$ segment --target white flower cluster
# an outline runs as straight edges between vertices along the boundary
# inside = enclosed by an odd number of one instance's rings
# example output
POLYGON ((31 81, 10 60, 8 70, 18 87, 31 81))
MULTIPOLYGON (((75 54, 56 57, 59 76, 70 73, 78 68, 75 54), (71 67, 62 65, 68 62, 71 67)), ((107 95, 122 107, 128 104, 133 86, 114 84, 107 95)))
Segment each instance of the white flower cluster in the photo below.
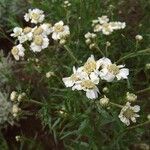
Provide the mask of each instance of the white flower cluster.
POLYGON ((91 33, 89 32, 84 35, 84 36, 86 40, 85 41, 87 45, 89 45, 90 50, 91 49, 95 47, 96 40, 95 42, 97 35, 95 33, 91 33))
POLYGON ((92 21, 92 25, 94 29, 94 32, 101 32, 105 35, 110 35, 113 31, 117 30, 124 29, 126 26, 125 22, 118 22, 120 21, 113 22, 109 22, 109 18, 106 16, 100 16, 102 17, 98 17, 98 19, 92 21))
POLYGON ((27 27, 23 28, 19 27, 15 27, 11 36, 17 38, 17 40, 19 43, 19 44, 13 47, 11 51, 12 54, 17 61, 18 59, 19 61, 20 57, 24 57, 25 53, 25 49, 23 45, 26 42, 31 42, 30 46, 30 50, 34 52, 39 52, 49 46, 49 37, 48 37, 51 33, 51 38, 54 40, 60 40, 60 43, 64 42, 66 38, 70 35, 70 31, 68 26, 66 25, 64 25, 63 21, 60 21, 54 24, 54 26, 53 27, 50 23, 46 23, 40 24, 44 21, 45 17, 44 13, 43 11, 36 8, 36 9, 31 10, 30 8, 28 11, 29 12, 25 14, 24 18, 26 22, 30 22, 29 21, 34 24, 36 24, 40 23, 39 25, 35 25, 32 29, 32 27, 27 27))
POLYGON ((18 117, 19 114, 21 110, 19 107, 20 102, 24 100, 26 98, 26 94, 24 93, 19 94, 15 91, 12 91, 10 95, 10 99, 12 102, 13 103, 12 108, 12 114, 14 117, 18 117))
POLYGON ((100 79, 108 82, 112 82, 115 78, 118 80, 124 79, 128 79, 127 78, 129 74, 129 69, 125 68, 124 69, 124 65, 117 65, 114 63, 112 63, 110 59, 104 57, 96 61, 93 55, 90 56, 92 57, 89 57, 85 64, 77 69, 74 66, 73 69, 73 74, 69 77, 63 78, 63 81, 66 87, 72 87, 72 90, 82 90, 86 92, 86 96, 90 99, 94 99, 98 98, 98 96, 99 90, 97 86, 99 83, 100 79))
POLYGON ((65 0, 63 3, 63 7, 66 8, 70 7, 71 5, 71 3, 67 0, 65 0))

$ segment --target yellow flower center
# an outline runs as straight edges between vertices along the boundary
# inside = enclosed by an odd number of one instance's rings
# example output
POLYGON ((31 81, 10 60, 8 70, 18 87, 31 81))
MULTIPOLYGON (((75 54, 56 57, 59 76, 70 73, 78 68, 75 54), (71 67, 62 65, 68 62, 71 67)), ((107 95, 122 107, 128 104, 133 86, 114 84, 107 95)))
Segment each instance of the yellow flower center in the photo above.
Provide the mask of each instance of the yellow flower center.
POLYGON ((87 61, 84 65, 84 71, 89 74, 95 70, 96 68, 96 62, 93 60, 89 60, 91 61, 87 61))
POLYGON ((64 31, 64 27, 63 26, 58 24, 59 25, 55 25, 54 27, 54 31, 57 32, 63 32, 64 31))
POLYGON ((82 80, 81 86, 86 88, 87 89, 92 89, 96 86, 95 85, 91 80, 84 80, 83 82, 82 80))
POLYGON ((129 119, 134 116, 135 113, 134 112, 132 109, 128 108, 123 114, 125 117, 129 119))
POLYGON ((25 28, 24 28, 23 32, 26 34, 32 31, 32 28, 28 27, 27 27, 25 28))
POLYGON ((41 46, 43 43, 43 38, 40 36, 35 36, 34 39, 34 43, 39 46, 41 46))
POLYGON ((17 55, 19 51, 17 47, 13 47, 11 51, 11 52, 13 55, 17 55))
POLYGON ((39 35, 43 33, 43 29, 40 27, 36 28, 34 31, 34 35, 39 35))
POLYGON ((72 74, 71 76, 71 80, 74 81, 78 81, 79 79, 76 74, 72 74))
POLYGON ((40 15, 36 13, 32 13, 31 16, 32 19, 37 20, 39 19, 40 15))
POLYGON ((112 64, 107 67, 107 68, 111 74, 112 73, 113 75, 117 75, 119 73, 119 69, 117 65, 116 64, 112 64))

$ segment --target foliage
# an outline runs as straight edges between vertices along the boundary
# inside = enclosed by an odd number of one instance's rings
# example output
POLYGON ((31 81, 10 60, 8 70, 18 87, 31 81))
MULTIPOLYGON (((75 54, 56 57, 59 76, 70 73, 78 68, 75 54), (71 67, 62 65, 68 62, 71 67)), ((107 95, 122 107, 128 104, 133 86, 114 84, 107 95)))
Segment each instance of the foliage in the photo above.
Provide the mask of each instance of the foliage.
MULTIPOLYGON (((2 10, 0 15, 2 27, 6 27, 3 29, 10 34, 9 29, 17 26, 24 27, 30 24, 24 22, 23 17, 23 12, 27 12, 27 8, 38 8, 44 11, 46 15, 46 22, 53 24, 61 20, 70 27, 70 36, 65 45, 61 45, 57 42, 50 40, 50 46, 39 53, 31 53, 27 44, 26 46, 27 54, 23 60, 13 62, 2 56, 0 64, 0 75, 2 88, 10 94, 10 89, 26 93, 27 97, 25 101, 21 104, 22 108, 30 114, 39 119, 42 125, 42 130, 52 136, 55 144, 55 149, 80 150, 88 149, 89 150, 120 150, 135 149, 136 145, 144 143, 149 144, 150 132, 146 125, 148 124, 147 117, 149 112, 150 69, 145 65, 150 63, 150 40, 149 17, 150 3, 145 0, 135 1, 127 0, 70 0, 71 6, 64 8, 62 0, 30 0, 23 4, 14 0, 10 1, 4 0, 0 2, 0 7, 7 8, 2 10), (107 15, 113 21, 119 20, 126 23, 126 29, 117 31, 108 36, 98 33, 97 44, 103 53, 107 53, 107 57, 113 61, 121 64, 125 64, 130 71, 130 75, 128 76, 128 80, 114 81, 113 83, 101 81, 98 87, 100 91, 100 96, 95 100, 89 100, 82 91, 73 91, 64 85, 62 78, 71 75, 73 66, 82 66, 92 53, 97 60, 103 57, 98 49, 89 49, 89 47, 85 42, 84 35, 88 32, 92 32, 91 24, 93 20, 102 15, 107 15), (110 104, 106 107, 102 107, 99 102, 100 98, 106 95, 112 103, 123 105, 127 102, 125 97, 127 92, 135 93, 139 99, 134 103, 141 106, 140 116, 137 120, 137 125, 132 125, 128 127, 121 122, 118 117, 120 109, 110 104), (143 35, 143 40, 138 43, 134 37, 138 34, 143 35), (46 73, 50 71, 54 73, 51 77, 47 78, 46 73), (103 90, 104 86, 110 89, 108 93, 103 90), (106 45, 108 40, 112 44, 108 48, 106 45), (10 13, 10 9, 18 13, 10 13), (62 142, 63 147, 59 147, 62 142)), ((20 132, 22 139, 19 146, 23 148, 28 146, 28 149, 46 149, 41 142, 37 142, 38 134, 33 135, 30 137, 25 137, 25 134, 20 132)), ((0 142, 0 148, 7 143, 0 142)), ((18 42, 14 41, 15 45, 18 42)), ((2 113, 0 112, 0 118, 2 113)))

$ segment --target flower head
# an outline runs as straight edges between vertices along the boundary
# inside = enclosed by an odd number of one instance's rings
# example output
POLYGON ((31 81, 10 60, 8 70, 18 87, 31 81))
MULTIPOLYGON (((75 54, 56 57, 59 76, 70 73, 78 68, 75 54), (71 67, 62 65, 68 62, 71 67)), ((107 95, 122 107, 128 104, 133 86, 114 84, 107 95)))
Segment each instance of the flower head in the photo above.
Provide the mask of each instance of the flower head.
POLYGON ((55 24, 52 29, 52 33, 53 31, 52 36, 52 37, 54 40, 58 40, 63 39, 70 35, 70 31, 68 26, 66 25, 64 25, 63 21, 60 21, 56 23, 55 24))
POLYGON ((103 57, 105 58, 101 58, 99 61, 99 64, 100 62, 102 68, 99 72, 99 76, 102 77, 100 78, 109 82, 111 82, 116 78, 118 79, 116 80, 127 79, 127 77, 129 74, 129 69, 125 68, 124 69, 124 65, 117 65, 112 63, 110 59, 103 57))
POLYGON ((34 23, 35 24, 43 22, 43 21, 45 18, 44 12, 41 10, 36 8, 36 9, 31 10, 30 8, 28 11, 29 12, 25 14, 24 18, 26 22, 29 22, 31 19, 31 23, 34 23))
POLYGON ((137 114, 136 113, 140 111, 140 106, 136 105, 135 106, 131 106, 129 102, 128 101, 124 107, 123 105, 123 109, 122 107, 120 114, 119 115, 120 120, 128 126, 130 125, 130 121, 134 122, 135 123, 136 122, 136 118, 140 116, 137 114))
POLYGON ((23 46, 21 45, 23 44, 19 44, 19 45, 13 47, 11 51, 12 54, 16 60, 19 60, 20 57, 24 57, 24 52, 25 50, 23 46))
POLYGON ((48 47, 49 43, 49 39, 46 37, 44 37, 40 35, 36 35, 36 37, 35 35, 33 41, 30 46, 30 47, 33 52, 39 52, 44 49, 48 47))
POLYGON ((13 33, 10 35, 13 37, 17 37, 21 35, 23 30, 23 29, 19 27, 15 27, 13 30, 13 33))

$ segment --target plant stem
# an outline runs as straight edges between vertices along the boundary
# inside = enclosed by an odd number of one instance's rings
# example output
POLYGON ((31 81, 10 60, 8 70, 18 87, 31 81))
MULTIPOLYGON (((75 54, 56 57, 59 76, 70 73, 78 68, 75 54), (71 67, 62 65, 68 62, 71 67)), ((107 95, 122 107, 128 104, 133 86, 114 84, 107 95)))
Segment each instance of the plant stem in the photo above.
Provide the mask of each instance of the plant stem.
POLYGON ((127 128, 127 130, 136 129, 134 128, 141 127, 150 123, 150 120, 146 121, 145 122, 131 127, 127 128))
POLYGON ((124 106, 111 102, 109 102, 110 104, 117 107, 122 108, 124 106))
POLYGON ((105 55, 102 51, 103 50, 99 50, 101 49, 96 45, 96 47, 95 48, 100 52, 102 56, 106 56, 105 55))
POLYGON ((150 89, 150 87, 149 87, 147 88, 146 88, 142 90, 137 91, 136 94, 138 94, 149 91, 150 89))
POLYGON ((79 64, 79 62, 70 49, 70 48, 65 45, 64 46, 64 47, 72 58, 73 58, 75 62, 79 64))
POLYGON ((141 51, 131 53, 126 55, 119 59, 116 63, 120 62, 121 61, 126 60, 126 59, 135 57, 141 55, 149 53, 150 55, 150 48, 142 50, 139 50, 141 51))
POLYGON ((30 102, 41 106, 44 105, 42 102, 37 101, 33 100, 30 100, 26 102, 30 102))

